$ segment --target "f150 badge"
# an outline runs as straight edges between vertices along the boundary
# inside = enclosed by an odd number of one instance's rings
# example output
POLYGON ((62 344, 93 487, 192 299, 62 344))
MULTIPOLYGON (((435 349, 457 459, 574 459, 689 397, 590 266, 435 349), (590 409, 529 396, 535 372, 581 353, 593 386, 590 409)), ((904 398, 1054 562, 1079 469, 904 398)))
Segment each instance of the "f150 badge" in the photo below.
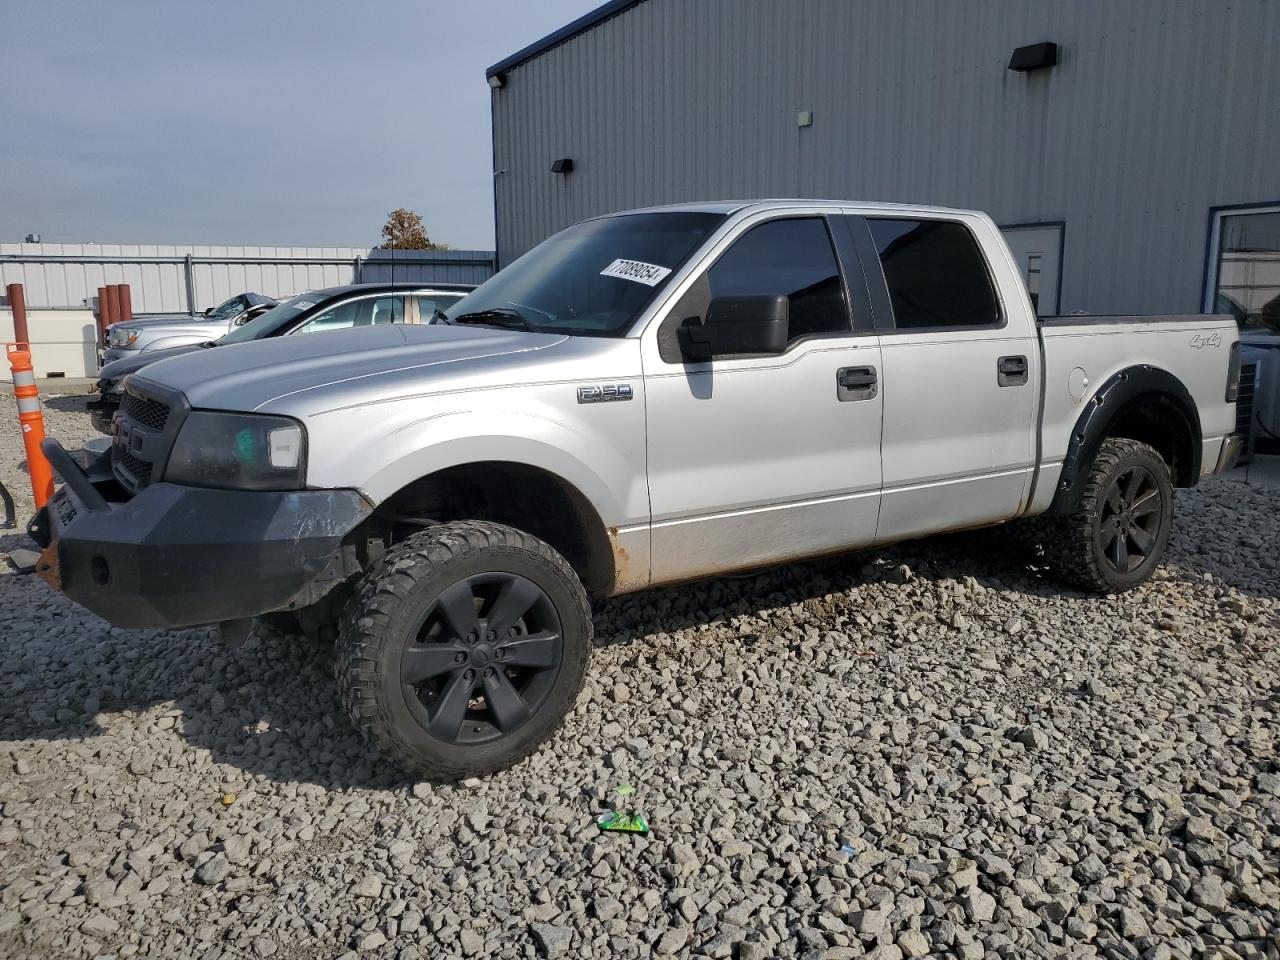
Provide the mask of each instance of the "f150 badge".
POLYGON ((1220 347, 1223 341, 1221 335, 1217 333, 1209 335, 1198 334, 1193 336, 1190 341, 1190 347, 1197 349, 1201 349, 1207 347, 1220 347))
POLYGON ((633 399, 633 390, 631 384, 607 384, 603 385, 581 386, 577 387, 577 399, 579 404, 616 401, 628 401, 633 399))

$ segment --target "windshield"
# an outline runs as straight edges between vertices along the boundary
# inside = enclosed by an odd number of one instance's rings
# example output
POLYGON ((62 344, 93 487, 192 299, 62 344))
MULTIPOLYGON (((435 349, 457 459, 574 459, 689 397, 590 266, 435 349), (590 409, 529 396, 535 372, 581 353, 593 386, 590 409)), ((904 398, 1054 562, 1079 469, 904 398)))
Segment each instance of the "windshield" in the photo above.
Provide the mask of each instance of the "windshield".
POLYGON ((314 306, 316 301, 308 299, 308 294, 303 294, 287 300, 219 338, 215 342, 222 345, 251 341, 273 336, 282 332, 285 327, 304 310, 314 306))
POLYGON ((539 332, 608 337, 624 336, 637 316, 665 286, 669 278, 723 221, 722 214, 698 212, 664 212, 613 216, 577 224, 545 240, 446 311, 450 323, 476 322, 501 326, 519 326, 539 332))
POLYGON ((240 313, 246 308, 247 304, 243 296, 236 296, 214 308, 207 315, 213 319, 227 319, 240 313))

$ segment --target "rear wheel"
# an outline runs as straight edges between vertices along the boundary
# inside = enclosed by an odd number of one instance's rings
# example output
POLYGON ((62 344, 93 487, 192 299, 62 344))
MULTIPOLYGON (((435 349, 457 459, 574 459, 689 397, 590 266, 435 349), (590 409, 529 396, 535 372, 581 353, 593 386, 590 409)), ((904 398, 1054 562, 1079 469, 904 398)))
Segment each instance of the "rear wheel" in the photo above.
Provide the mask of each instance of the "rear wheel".
POLYGON ((513 528, 493 523, 457 522, 430 528, 397 545, 364 577, 347 607, 340 630, 337 669, 340 692, 352 721, 375 746, 408 772, 430 779, 447 780, 490 772, 511 765, 532 751, 555 730, 575 701, 583 681, 591 647, 592 628, 586 591, 566 561, 546 544, 513 528))
POLYGON ((1172 530, 1173 485, 1168 465, 1151 446, 1132 440, 1113 437, 1103 442, 1086 479, 1080 509, 1074 514, 1050 519, 1045 544, 1047 558, 1057 576, 1090 592, 1109 593, 1130 589, 1148 580, 1160 562, 1172 530))

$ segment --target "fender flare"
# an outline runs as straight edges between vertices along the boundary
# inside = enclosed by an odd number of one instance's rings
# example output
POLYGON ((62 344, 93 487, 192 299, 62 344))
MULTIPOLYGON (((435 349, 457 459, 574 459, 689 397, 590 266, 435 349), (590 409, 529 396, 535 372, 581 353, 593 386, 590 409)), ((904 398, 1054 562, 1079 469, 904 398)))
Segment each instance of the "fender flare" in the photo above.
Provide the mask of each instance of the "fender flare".
POLYGON ((1074 425, 1053 501, 1048 513, 1071 513, 1079 508, 1086 475, 1111 427, 1125 414, 1141 404, 1156 403, 1168 412, 1190 440, 1187 463, 1179 464, 1175 482, 1179 486, 1192 486, 1200 475, 1202 451, 1202 431, 1197 407, 1193 398, 1180 380, 1166 370, 1143 364, 1129 367, 1116 372, 1095 391, 1074 425))

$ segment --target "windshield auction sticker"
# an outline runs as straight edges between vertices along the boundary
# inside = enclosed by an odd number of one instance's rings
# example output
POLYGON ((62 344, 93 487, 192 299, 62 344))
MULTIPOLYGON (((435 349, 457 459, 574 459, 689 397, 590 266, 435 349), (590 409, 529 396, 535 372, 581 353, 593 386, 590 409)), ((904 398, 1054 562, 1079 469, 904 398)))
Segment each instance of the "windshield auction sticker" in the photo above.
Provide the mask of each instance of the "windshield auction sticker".
POLYGON ((667 277, 672 271, 668 268, 639 261, 624 259, 617 259, 603 270, 600 275, 626 279, 650 286, 654 286, 667 277))

